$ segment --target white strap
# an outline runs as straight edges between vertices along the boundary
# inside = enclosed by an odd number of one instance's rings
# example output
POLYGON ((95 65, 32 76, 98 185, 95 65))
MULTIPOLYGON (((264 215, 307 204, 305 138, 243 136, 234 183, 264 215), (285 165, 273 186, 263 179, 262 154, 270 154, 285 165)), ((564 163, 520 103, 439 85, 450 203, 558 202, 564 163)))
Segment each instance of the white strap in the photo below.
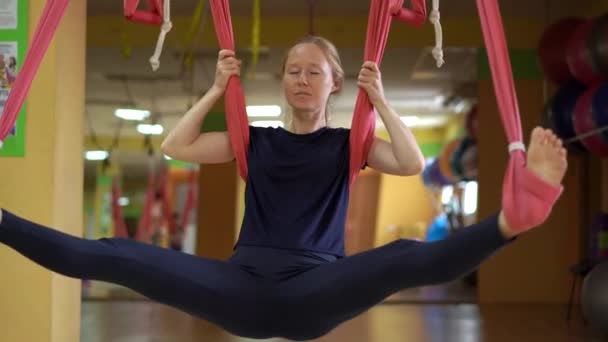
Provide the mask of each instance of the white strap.
POLYGON ((172 23, 170 17, 170 0, 163 0, 163 21, 154 54, 149 60, 152 67, 153 71, 155 71, 159 68, 160 64, 160 60, 159 59, 163 48, 165 37, 172 28, 172 23))
POLYGON ((432 51, 432 54, 435 59, 437 63, 437 67, 440 68, 444 63, 442 44, 442 28, 440 23, 439 0, 432 0, 432 10, 429 17, 429 21, 434 25, 436 41, 436 44, 432 51))
POLYGON ((526 151, 526 149, 524 143, 520 141, 518 141, 511 143, 508 148, 510 154, 511 153, 516 150, 520 150, 524 152, 526 151))

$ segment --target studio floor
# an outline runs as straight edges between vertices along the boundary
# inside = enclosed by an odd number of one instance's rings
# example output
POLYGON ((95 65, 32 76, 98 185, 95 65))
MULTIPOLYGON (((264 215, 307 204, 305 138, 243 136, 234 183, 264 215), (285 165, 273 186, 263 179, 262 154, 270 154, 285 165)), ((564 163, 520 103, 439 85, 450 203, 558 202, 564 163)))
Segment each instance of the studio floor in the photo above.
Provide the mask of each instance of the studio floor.
MULTIPOLYGON (((569 324, 565 320, 566 307, 562 305, 476 305, 475 291, 461 282, 455 282, 441 286, 419 288, 402 292, 390 297, 383 303, 371 309, 364 314, 338 327, 329 334, 314 341, 325 342, 390 342, 394 341, 433 342, 508 342, 583 342, 608 341, 608 337, 584 326, 579 311, 573 311, 573 318, 569 324)), ((163 305, 154 303, 123 289, 113 289, 111 298, 84 299, 82 309, 81 342, 188 342, 192 341, 219 342, 236 342, 257 341, 233 336, 213 325, 163 305)), ((266 341, 286 342, 290 340, 277 338, 266 341)))
MULTIPOLYGON (((328 335, 316 340, 320 342, 390 342, 394 341, 431 342, 476 342, 481 341, 504 342, 538 342, 542 341, 561 342, 593 342, 607 341, 608 337, 586 329, 578 319, 569 325, 564 320, 564 307, 549 305, 496 305, 480 307, 474 304, 383 304, 373 308, 366 313, 338 327, 328 335)), ((81 342, 188 342, 192 341, 225 342, 236 342, 255 341, 233 336, 204 321, 196 319, 165 306, 145 301, 85 301, 83 305, 81 342)), ((277 338, 266 341, 290 341, 277 338)))

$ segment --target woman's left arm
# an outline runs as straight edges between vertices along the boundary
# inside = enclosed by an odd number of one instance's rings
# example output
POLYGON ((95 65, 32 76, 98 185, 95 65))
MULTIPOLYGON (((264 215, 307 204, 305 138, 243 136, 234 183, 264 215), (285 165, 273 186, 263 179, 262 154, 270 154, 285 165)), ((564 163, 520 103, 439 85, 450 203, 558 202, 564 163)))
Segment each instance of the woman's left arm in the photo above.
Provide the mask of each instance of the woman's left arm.
POLYGON ((378 137, 374 137, 367 159, 367 165, 381 172, 390 174, 406 176, 415 175, 420 173, 424 170, 425 162, 424 157, 415 138, 410 130, 401 120, 398 114, 393 110, 385 99, 379 70, 376 64, 372 62, 365 62, 359 75, 358 85, 366 91, 371 102, 380 116, 388 132, 391 142, 388 142, 378 137))

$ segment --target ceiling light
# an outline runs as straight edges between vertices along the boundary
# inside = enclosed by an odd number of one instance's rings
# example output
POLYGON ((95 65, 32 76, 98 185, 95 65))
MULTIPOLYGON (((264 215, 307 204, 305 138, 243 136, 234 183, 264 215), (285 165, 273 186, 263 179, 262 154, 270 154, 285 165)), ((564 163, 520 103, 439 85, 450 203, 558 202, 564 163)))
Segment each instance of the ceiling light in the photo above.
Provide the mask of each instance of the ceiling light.
POLYGON ((271 127, 275 128, 280 127, 284 127, 284 123, 282 121, 278 120, 259 120, 251 123, 252 126, 259 127, 271 127))
POLYGON ((131 203, 130 202, 129 198, 125 197, 120 197, 118 200, 118 204, 121 206, 127 206, 131 203))
POLYGON ((416 126, 420 119, 416 116, 404 116, 400 117, 401 120, 406 126, 411 127, 416 126))
POLYGON ((108 156, 108 152, 103 150, 93 150, 91 151, 86 151, 85 154, 85 159, 88 160, 105 160, 108 156))
POLYGON ((246 106, 246 111, 248 116, 255 117, 275 117, 280 116, 281 112, 281 107, 277 105, 262 105, 258 106, 246 106))
POLYGON ((150 111, 145 110, 127 109, 117 109, 115 112, 115 116, 125 120, 137 121, 141 121, 149 117, 150 115, 150 111))
POLYGON ((140 124, 138 125, 137 126, 137 131, 142 134, 147 135, 159 135, 163 133, 163 126, 159 124, 140 124))

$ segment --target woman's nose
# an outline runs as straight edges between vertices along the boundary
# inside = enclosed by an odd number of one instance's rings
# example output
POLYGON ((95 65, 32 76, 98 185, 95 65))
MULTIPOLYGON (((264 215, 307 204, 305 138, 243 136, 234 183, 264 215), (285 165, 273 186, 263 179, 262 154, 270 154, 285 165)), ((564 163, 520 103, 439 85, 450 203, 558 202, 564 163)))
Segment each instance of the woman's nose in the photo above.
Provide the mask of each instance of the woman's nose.
POLYGON ((301 74, 300 72, 298 79, 299 83, 304 84, 308 84, 307 77, 306 79, 306 75, 303 71, 301 74))

